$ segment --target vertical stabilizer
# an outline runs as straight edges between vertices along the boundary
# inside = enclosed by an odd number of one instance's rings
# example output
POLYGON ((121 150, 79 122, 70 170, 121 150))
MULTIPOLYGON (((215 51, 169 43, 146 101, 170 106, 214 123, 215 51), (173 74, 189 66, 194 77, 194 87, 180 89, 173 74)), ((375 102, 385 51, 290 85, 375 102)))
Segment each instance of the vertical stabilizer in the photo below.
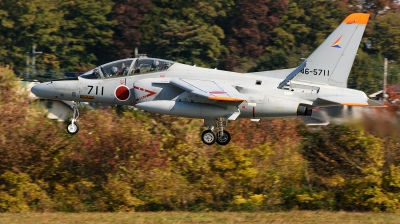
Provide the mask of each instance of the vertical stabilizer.
POLYGON ((341 87, 347 87, 347 80, 365 29, 369 18, 369 14, 361 13, 355 13, 348 16, 328 37, 307 59, 307 64, 305 68, 300 71, 293 81, 297 81, 311 83, 322 84, 341 87))

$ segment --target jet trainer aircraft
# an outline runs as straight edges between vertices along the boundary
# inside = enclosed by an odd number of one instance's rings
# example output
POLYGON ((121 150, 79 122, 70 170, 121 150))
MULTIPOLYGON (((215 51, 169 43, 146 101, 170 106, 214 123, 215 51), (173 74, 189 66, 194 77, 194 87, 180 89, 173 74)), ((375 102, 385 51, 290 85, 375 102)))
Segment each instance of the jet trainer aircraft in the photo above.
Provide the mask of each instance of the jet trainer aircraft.
POLYGON ((229 144, 231 138, 229 133, 225 129, 229 120, 235 120, 239 118, 247 118, 253 120, 279 118, 298 116, 311 116, 313 108, 343 105, 356 106, 382 106, 374 101, 369 99, 364 92, 346 88, 348 77, 362 37, 369 18, 369 14, 355 13, 348 16, 308 58, 296 68, 252 73, 240 73, 196 67, 162 59, 150 58, 130 58, 116 61, 99 66, 76 78, 69 78, 41 83, 33 87, 31 91, 39 97, 57 100, 70 100, 75 102, 73 109, 73 116, 67 130, 71 135, 78 132, 77 120, 80 115, 77 106, 79 102, 107 103, 121 105, 132 105, 143 110, 161 114, 204 119, 204 125, 210 128, 202 133, 202 141, 206 144, 210 145, 216 142, 221 145, 229 144))

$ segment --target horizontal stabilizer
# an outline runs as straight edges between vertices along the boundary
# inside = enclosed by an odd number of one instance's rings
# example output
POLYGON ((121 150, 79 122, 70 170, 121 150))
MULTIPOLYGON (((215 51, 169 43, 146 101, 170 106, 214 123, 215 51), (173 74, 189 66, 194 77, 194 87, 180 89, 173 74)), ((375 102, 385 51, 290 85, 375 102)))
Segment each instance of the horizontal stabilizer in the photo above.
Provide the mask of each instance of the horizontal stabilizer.
POLYGON ((382 103, 379 102, 371 99, 368 99, 368 102, 369 106, 376 107, 388 107, 382 103))
POLYGON ((313 117, 301 117, 301 118, 306 125, 311 126, 325 126, 331 123, 328 121, 313 117))
POLYGON ((358 97, 338 96, 330 96, 332 97, 327 96, 329 97, 316 98, 318 99, 314 101, 313 105, 316 106, 322 107, 331 106, 338 106, 342 105, 353 106, 368 106, 368 104, 367 99, 358 98, 358 97))
POLYGON ((318 98, 314 101, 313 106, 319 107, 336 106, 360 106, 379 107, 387 107, 375 101, 370 99, 366 99, 358 97, 344 96, 332 96, 330 97, 326 97, 318 98))

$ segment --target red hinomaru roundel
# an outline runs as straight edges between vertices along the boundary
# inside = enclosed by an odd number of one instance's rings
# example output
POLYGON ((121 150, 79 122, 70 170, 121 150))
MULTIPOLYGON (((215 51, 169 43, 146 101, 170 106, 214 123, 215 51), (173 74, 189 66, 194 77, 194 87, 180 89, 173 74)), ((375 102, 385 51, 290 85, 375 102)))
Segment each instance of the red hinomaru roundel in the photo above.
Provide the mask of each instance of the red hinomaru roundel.
POLYGON ((118 100, 123 101, 127 101, 125 100, 129 99, 130 95, 130 91, 128 87, 124 85, 122 85, 118 86, 115 90, 115 96, 118 100))

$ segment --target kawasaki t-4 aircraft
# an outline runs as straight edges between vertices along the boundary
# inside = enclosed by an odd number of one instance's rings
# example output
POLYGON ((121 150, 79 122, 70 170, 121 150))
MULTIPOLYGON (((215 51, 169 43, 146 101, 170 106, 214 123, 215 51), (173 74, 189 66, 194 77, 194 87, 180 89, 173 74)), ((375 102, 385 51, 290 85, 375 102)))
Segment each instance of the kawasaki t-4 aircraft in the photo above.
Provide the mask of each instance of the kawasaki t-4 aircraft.
POLYGON ((229 144, 231 137, 225 129, 229 120, 235 120, 239 118, 247 118, 253 120, 279 118, 298 116, 311 116, 313 108, 343 105, 358 106, 382 106, 368 98, 364 92, 346 88, 347 80, 358 48, 369 18, 369 14, 357 13, 348 16, 339 26, 315 51, 296 68, 252 73, 238 73, 197 67, 166 60, 151 58, 132 58, 116 61, 102 65, 76 78, 70 78, 41 83, 33 87, 31 91, 39 97, 57 100, 69 100, 75 102, 73 117, 67 128, 69 133, 74 134, 78 132, 77 120, 79 113, 77 106, 77 102, 85 102, 104 103, 122 105, 132 105, 143 110, 161 114, 204 119, 204 125, 210 127, 202 135, 202 141, 206 144, 210 145, 216 142, 221 145, 229 144))

